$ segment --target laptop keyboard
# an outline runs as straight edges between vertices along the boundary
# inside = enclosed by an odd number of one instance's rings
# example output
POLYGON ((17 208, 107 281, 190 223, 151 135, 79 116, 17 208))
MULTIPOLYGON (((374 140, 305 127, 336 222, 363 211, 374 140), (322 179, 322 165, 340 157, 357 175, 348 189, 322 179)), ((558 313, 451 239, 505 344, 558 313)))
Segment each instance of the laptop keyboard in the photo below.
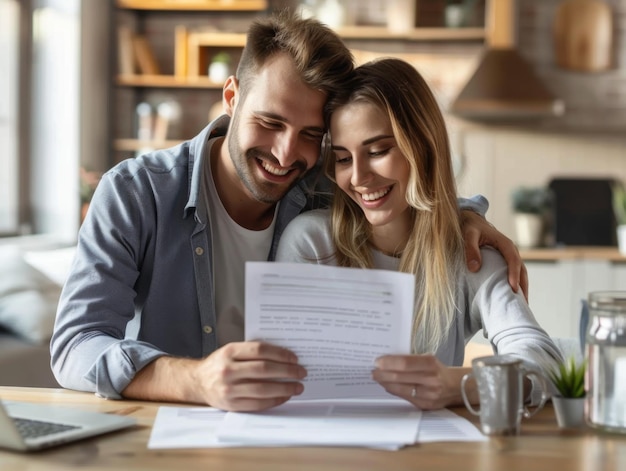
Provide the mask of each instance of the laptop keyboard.
POLYGON ((36 438, 73 429, 80 428, 77 426, 70 425, 20 418, 13 418, 14 423, 15 423, 20 434, 25 438, 36 438))

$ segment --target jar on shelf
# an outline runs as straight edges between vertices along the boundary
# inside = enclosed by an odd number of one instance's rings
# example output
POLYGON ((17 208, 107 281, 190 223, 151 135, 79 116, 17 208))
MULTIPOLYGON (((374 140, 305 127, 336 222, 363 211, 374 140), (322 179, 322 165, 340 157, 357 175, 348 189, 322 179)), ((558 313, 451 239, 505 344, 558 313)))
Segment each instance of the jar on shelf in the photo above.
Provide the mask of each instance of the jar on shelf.
POLYGON ((626 433, 626 291, 603 291, 589 293, 589 322, 586 339, 586 359, 588 363, 586 381, 586 398, 585 411, 587 423, 592 427, 611 432, 626 433))

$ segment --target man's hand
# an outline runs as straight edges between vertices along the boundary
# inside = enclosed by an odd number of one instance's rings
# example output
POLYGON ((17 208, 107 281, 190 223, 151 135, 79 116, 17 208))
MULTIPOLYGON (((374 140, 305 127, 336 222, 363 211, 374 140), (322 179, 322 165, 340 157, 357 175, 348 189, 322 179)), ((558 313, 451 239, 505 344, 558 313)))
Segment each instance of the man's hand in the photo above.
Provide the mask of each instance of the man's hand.
POLYGON ((298 364, 296 355, 287 349, 260 342, 234 342, 226 345, 201 360, 176 358, 166 356, 159 358, 142 369, 123 392, 124 397, 141 399, 206 404, 223 410, 234 411, 257 411, 267 409, 283 403, 293 396, 301 394, 305 388, 300 381, 307 375, 306 369, 298 364))
POLYGON ((299 381, 307 375, 306 369, 298 364, 296 355, 289 350, 261 342, 238 342, 228 344, 219 349, 202 361, 196 373, 196 378, 207 403, 216 408, 233 411, 256 411, 270 408, 286 402, 290 397, 303 393, 304 387, 299 381))
POLYGON ((469 270, 475 272, 479 270, 481 265, 480 247, 487 245, 491 246, 498 250, 504 258, 508 266, 508 280, 514 292, 518 292, 520 288, 528 301, 528 277, 526 268, 521 259, 518 249, 512 241, 501 233, 483 217, 470 210, 463 210, 461 213, 461 224, 464 238, 466 261, 469 270))

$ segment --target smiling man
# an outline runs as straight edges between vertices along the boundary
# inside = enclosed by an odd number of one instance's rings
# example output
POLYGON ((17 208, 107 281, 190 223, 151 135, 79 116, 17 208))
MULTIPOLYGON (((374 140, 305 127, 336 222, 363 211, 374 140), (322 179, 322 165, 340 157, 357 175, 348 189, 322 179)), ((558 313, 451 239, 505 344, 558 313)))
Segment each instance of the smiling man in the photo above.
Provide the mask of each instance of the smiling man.
MULTIPOLYGON (((244 342, 243 305, 245 261, 274 260, 277 244, 286 225, 298 214, 327 202, 328 188, 319 173, 319 156, 326 125, 323 118, 323 104, 340 88, 353 69, 353 57, 337 35, 318 22, 282 14, 252 23, 236 75, 227 79, 223 89, 224 115, 208 125, 198 136, 171 149, 156 151, 121 163, 103 175, 79 235, 76 259, 62 295, 51 345, 53 371, 60 384, 68 388, 89 391, 108 398, 122 397, 207 404, 226 410, 260 410, 275 406, 302 392, 306 372, 292 352, 261 342, 244 342)), ((508 257, 514 287, 520 282, 523 267, 513 244, 474 213, 465 211, 472 222, 464 225, 469 259, 478 262, 478 242, 495 244, 508 257)), ((487 204, 481 199, 462 202, 467 208, 485 212, 487 204)))

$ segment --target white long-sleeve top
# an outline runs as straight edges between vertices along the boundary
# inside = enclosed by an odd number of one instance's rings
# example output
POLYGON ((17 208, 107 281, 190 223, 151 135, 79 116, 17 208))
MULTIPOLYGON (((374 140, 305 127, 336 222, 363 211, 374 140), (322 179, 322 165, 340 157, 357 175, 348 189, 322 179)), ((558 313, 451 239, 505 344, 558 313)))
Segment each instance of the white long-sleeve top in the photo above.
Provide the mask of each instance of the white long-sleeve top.
MULTIPOLYGON (((448 336, 439 347, 435 355, 446 366, 462 366, 464 359, 465 345, 481 328, 496 354, 509 354, 521 359, 529 367, 544 371, 555 368, 562 359, 561 353, 550 337, 539 325, 521 292, 514 293, 508 282, 506 263, 500 253, 488 246, 481 249, 482 263, 481 270, 475 273, 463 269, 457 284, 456 303, 456 315, 448 336)), ((330 235, 330 210, 316 210, 299 215, 286 227, 279 244, 276 261, 327 264, 335 265, 335 247, 330 235)), ((398 270, 399 259, 385 255, 373 249, 374 268, 398 270)), ((533 380, 533 403, 540 392, 533 380)))

